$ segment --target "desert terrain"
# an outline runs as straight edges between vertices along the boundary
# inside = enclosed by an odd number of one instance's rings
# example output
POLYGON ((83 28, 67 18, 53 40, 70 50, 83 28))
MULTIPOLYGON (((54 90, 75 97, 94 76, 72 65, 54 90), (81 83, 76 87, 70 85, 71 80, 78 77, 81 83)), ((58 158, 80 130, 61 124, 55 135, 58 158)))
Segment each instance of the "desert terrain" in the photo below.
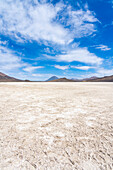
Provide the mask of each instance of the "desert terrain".
POLYGON ((112 164, 113 152, 113 83, 58 83, 47 82, 39 83, 31 83, 20 82, 16 83, 12 82, 13 83, 0 83, 0 154, 0 169, 3 170, 112 170, 113 168, 112 164))

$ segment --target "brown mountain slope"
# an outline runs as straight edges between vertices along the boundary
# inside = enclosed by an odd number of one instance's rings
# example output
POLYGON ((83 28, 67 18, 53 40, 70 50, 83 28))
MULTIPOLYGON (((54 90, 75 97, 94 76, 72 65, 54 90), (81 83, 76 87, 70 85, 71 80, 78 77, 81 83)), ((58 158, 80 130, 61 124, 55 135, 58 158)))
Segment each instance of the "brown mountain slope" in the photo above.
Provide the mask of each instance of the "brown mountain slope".
POLYGON ((1 72, 0 73, 0 82, 16 82, 23 81, 9 76, 1 72))
POLYGON ((111 76, 106 76, 101 78, 97 78, 92 80, 86 80, 84 81, 91 82, 113 82, 113 75, 111 76))
POLYGON ((50 82, 74 82, 76 81, 65 78, 60 78, 60 79, 49 81, 50 82))
POLYGON ((113 75, 111 76, 107 76, 99 78, 95 77, 87 79, 79 80, 74 80, 65 78, 61 78, 56 80, 48 81, 51 82, 113 82, 113 75))
POLYGON ((99 78, 94 76, 89 78, 85 78, 81 81, 93 80, 99 78))

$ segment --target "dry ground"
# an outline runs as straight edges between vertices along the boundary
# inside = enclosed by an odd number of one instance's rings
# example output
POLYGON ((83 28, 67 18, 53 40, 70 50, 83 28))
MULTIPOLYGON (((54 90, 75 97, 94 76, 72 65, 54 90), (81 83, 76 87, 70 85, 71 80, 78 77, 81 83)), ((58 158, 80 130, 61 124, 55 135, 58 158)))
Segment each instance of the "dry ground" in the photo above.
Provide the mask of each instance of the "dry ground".
POLYGON ((113 147, 113 132, 112 134, 113 126, 113 83, 0 83, 0 153, 1 151, 0 160, 0 170, 5 170, 72 170, 76 169, 81 170, 109 170, 113 169, 112 165, 113 147))

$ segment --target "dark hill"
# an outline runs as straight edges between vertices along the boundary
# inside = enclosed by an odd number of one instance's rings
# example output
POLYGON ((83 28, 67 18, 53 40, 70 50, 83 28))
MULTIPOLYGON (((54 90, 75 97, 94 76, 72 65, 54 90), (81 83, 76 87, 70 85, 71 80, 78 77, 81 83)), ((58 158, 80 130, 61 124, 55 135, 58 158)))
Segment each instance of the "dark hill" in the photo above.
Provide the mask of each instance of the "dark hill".
POLYGON ((59 79, 58 77, 54 76, 53 76, 47 80, 45 81, 51 81, 59 79))
POLYGON ((113 75, 109 76, 107 76, 100 78, 96 78, 92 80, 87 80, 87 82, 113 82, 113 75))
POLYGON ((0 73, 0 82, 16 82, 23 81, 9 76, 1 72, 0 73))
POLYGON ((49 81, 52 82, 75 82, 75 81, 70 79, 64 78, 60 78, 60 79, 49 81))

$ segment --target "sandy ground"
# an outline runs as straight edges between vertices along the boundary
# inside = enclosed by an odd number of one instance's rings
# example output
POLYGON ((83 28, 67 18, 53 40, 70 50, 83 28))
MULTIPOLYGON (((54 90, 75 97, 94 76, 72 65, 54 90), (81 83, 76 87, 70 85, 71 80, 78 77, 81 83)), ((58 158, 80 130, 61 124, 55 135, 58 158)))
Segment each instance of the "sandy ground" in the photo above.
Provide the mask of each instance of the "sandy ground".
POLYGON ((112 163, 113 153, 113 87, 113 83, 0 83, 0 154, 0 169, 3 170, 72 170, 109 170, 113 169, 112 163))

